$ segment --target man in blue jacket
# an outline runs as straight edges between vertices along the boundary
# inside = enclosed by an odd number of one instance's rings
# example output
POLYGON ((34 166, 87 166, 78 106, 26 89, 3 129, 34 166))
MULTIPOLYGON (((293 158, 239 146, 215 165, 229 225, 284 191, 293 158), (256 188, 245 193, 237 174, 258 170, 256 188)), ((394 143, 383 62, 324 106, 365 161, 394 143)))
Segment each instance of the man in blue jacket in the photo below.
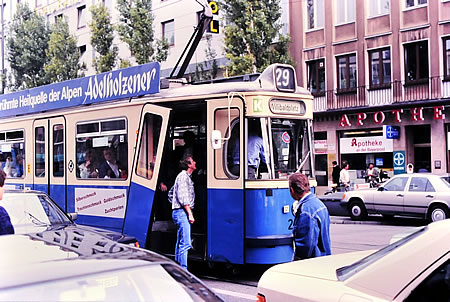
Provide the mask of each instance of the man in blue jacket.
POLYGON ((325 205, 314 194, 310 192, 310 184, 307 176, 301 173, 294 173, 289 178, 289 184, 291 197, 295 200, 293 207, 293 213, 295 217, 294 224, 293 234, 295 245, 295 255, 294 260, 311 258, 328 255, 331 255, 330 233, 329 229, 330 225, 330 219, 328 211, 325 205))
MULTIPOLYGON (((14 227, 13 227, 11 222, 10 217, 5 209, 1 206, 0 207, 0 235, 14 234, 14 227)), ((4 188, 3 188, 6 178, 6 173, 2 170, 0 170, 0 200, 2 200, 4 192, 4 188)))

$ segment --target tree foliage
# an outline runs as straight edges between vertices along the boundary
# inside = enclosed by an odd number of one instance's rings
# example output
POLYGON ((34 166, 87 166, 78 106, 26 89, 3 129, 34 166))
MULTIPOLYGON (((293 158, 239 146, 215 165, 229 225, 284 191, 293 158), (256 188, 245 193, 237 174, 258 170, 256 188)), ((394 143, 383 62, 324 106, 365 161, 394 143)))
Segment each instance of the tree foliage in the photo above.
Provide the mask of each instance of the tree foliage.
POLYGON ((47 59, 46 55, 50 34, 50 28, 43 16, 31 11, 27 4, 19 3, 17 11, 13 18, 10 29, 10 35, 7 41, 7 48, 8 54, 7 58, 12 70, 13 76, 11 85, 13 89, 22 89, 35 87, 49 83, 44 70, 44 66, 47 59))
POLYGON ((256 1, 238 0, 223 0, 222 4, 225 14, 227 25, 225 29, 225 55, 232 62, 228 69, 229 75, 237 75, 262 71, 269 65, 273 63, 280 63, 293 64, 293 60, 289 54, 289 49, 290 37, 286 35, 281 34, 282 25, 280 21, 281 15, 281 8, 278 0, 260 0, 256 1))
POLYGON ((114 29, 111 23, 111 17, 107 9, 103 3, 98 5, 93 5, 90 9, 92 16, 92 20, 89 26, 91 30, 91 43, 94 48, 99 54, 100 56, 95 58, 93 63, 95 70, 99 73, 110 71, 115 67, 118 54, 118 47, 113 44, 114 36, 114 29))
POLYGON ((51 26, 51 32, 47 51, 46 49, 47 61, 44 66, 44 70, 48 79, 52 83, 73 79, 84 75, 81 71, 85 68, 79 62, 81 53, 77 47, 77 38, 70 34, 68 24, 65 19, 62 19, 51 26))
POLYGON ((169 45, 166 40, 158 40, 154 38, 153 23, 153 17, 151 11, 151 0, 137 0, 133 1, 125 0, 118 0, 117 8, 120 13, 120 19, 121 23, 117 26, 117 31, 122 41, 128 44, 130 50, 136 59, 137 64, 142 64, 154 61, 161 62, 167 60, 169 45))

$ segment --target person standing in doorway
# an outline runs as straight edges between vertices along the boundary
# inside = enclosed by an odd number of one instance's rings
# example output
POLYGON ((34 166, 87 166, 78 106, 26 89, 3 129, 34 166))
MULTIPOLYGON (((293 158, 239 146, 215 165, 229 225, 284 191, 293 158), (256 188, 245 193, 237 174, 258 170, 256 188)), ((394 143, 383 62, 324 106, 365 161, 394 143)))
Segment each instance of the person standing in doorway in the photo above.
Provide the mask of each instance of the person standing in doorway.
POLYGON ((187 266, 188 250, 192 248, 191 241, 191 226, 195 221, 193 213, 193 209, 195 204, 195 195, 194 184, 192 180, 192 174, 196 169, 196 163, 190 154, 188 154, 180 161, 180 165, 183 170, 179 173, 172 188, 170 189, 168 198, 172 203, 172 217, 177 229, 177 239, 175 249, 175 261, 187 270, 187 266))
MULTIPOLYGON (((14 234, 15 233, 14 228, 11 222, 10 217, 6 210, 1 206, 0 207, 0 235, 14 234)), ((2 170, 0 170, 0 202, 3 198, 4 190, 4 186, 6 178, 6 173, 2 170)))
POLYGON ((349 166, 348 162, 343 162, 343 167, 340 172, 340 178, 339 180, 342 185, 346 191, 349 189, 350 185, 350 177, 348 169, 349 171, 349 166))
POLYGON ((332 172, 332 180, 333 184, 339 185, 340 171, 340 167, 337 162, 338 161, 333 161, 332 163, 333 167, 332 172))
POLYGON ((331 255, 330 226, 330 219, 328 211, 325 205, 314 194, 310 192, 310 186, 308 177, 301 173, 294 173, 289 178, 289 183, 290 195, 295 201, 292 208, 295 217, 293 233, 295 248, 294 260, 299 260, 323 256, 327 255, 331 255))

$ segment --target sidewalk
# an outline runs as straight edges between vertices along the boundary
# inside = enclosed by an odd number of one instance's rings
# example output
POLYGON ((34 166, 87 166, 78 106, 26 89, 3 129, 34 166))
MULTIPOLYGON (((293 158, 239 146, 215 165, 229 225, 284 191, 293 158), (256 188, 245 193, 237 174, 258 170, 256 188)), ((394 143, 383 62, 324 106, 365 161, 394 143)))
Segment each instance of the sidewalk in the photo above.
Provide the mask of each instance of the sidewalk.
POLYGON ((330 223, 333 224, 363 224, 368 225, 366 224, 377 225, 385 225, 392 224, 392 221, 383 220, 378 217, 373 217, 369 216, 367 219, 369 220, 359 221, 355 221, 350 218, 351 217, 335 216, 330 216, 330 223))

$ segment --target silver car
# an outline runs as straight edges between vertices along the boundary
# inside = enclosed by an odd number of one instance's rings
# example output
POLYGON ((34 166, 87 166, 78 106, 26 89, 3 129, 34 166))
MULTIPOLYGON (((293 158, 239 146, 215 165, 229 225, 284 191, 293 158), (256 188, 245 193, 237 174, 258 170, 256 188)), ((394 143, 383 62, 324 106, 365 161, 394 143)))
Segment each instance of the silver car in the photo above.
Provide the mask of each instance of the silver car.
POLYGON ((340 205, 349 210, 350 217, 354 220, 362 220, 366 218, 368 214, 381 214, 388 217, 396 215, 410 216, 428 219, 431 222, 446 219, 450 217, 450 184, 445 177, 437 175, 425 173, 417 173, 413 174, 405 174, 397 175, 378 188, 372 189, 351 191, 344 194, 340 205))

